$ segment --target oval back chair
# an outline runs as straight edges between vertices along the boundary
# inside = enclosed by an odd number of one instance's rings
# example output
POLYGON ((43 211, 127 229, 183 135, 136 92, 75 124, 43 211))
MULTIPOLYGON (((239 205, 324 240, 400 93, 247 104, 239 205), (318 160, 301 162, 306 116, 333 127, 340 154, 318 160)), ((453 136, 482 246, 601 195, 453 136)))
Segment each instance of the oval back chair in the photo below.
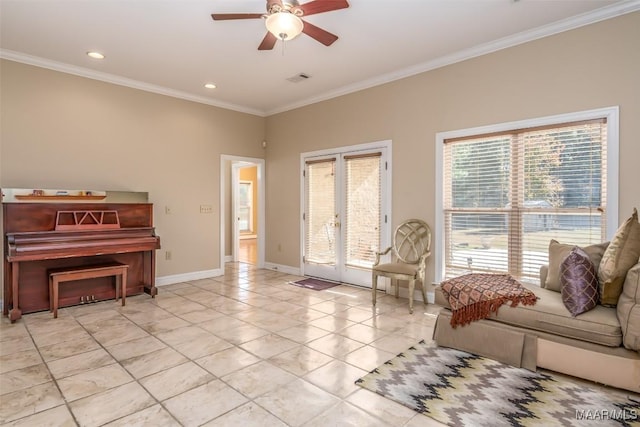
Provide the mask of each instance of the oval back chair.
POLYGON ((409 282, 409 311, 413 314, 413 297, 416 281, 420 281, 420 286, 424 303, 427 303, 425 291, 424 280, 427 259, 431 254, 430 250, 431 242, 431 231, 429 227, 423 220, 411 219, 400 224, 396 229, 393 236, 393 245, 382 252, 377 252, 375 264, 372 268, 372 300, 374 307, 376 303, 377 281, 379 276, 390 278, 392 283, 395 283, 395 297, 399 296, 399 280, 405 280, 409 282), (389 253, 392 250, 392 262, 380 265, 380 257, 389 253))

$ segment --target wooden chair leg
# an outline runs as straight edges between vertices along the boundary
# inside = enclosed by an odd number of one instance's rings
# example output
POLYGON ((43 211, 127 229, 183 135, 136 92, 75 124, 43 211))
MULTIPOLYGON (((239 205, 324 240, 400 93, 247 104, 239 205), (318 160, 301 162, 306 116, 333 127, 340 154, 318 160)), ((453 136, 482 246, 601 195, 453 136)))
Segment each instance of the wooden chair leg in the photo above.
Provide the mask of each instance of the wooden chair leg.
POLYGON ((124 269, 121 276, 120 275, 122 294, 122 306, 125 306, 127 287, 127 269, 124 269))
POLYGON ((50 308, 50 312, 54 311, 53 310, 53 291, 52 280, 53 280, 50 275, 49 280, 49 296, 50 308))
POLYGON ((409 309, 411 315, 413 312, 413 305, 415 286, 415 280, 410 280, 409 283, 409 309))
POLYGON ((57 318, 58 316, 59 293, 59 284, 57 278, 54 278, 53 281, 52 285, 53 297, 53 312, 54 318, 57 318))
POLYGON ((394 281, 395 283, 395 298, 399 298, 399 285, 400 281, 397 279, 391 279, 392 285, 393 286, 394 281))
POLYGON ((425 285, 424 280, 425 279, 421 280, 421 289, 423 300, 424 305, 426 306, 428 303, 425 290, 425 285))
POLYGON ((122 276, 117 274, 113 276, 113 280, 115 285, 115 302, 119 301, 120 297, 120 292, 122 281, 122 276))
POLYGON ((372 273, 372 303, 374 307, 376 304, 377 285, 377 281, 378 277, 376 273, 372 273))

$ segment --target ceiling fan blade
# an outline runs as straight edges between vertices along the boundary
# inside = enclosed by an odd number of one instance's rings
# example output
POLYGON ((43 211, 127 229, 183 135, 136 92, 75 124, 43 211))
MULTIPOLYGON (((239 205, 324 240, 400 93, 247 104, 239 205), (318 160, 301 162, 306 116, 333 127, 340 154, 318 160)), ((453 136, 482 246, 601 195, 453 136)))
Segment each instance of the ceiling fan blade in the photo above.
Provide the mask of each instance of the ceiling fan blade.
POLYGON ((304 16, 306 16, 336 10, 347 8, 349 7, 348 1, 343 0, 314 0, 297 7, 304 12, 304 16))
POLYGON ((248 19, 255 19, 262 18, 264 14, 258 13, 224 13, 220 14, 212 14, 211 17, 215 20, 227 20, 248 19))
POLYGON ((331 33, 318 27, 303 20, 303 32, 326 46, 329 46, 337 40, 339 37, 331 33))
POLYGON ((277 40, 276 36, 269 32, 268 31, 258 48, 258 50, 270 50, 274 47, 277 40))

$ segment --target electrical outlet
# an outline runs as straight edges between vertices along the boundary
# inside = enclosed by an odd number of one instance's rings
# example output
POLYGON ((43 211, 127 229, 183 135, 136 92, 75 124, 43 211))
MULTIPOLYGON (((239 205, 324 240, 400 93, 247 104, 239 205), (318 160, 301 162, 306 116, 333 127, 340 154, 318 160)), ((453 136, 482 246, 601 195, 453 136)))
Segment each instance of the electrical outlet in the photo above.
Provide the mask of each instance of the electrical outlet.
POLYGON ((170 260, 172 259, 172 255, 171 251, 165 251, 165 260, 169 261, 170 260))
POLYGON ((203 214, 210 214, 213 212, 213 208, 212 205, 200 205, 200 213, 203 214))
POLYGON ((172 212, 171 208, 169 206, 165 206, 165 214, 171 214, 172 212))

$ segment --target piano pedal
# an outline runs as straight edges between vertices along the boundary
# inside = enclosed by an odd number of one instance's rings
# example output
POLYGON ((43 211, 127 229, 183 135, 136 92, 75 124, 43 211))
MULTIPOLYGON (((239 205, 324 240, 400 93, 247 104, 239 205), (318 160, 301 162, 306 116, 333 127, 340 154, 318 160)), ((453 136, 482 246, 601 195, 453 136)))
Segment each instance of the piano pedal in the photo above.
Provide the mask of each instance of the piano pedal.
POLYGON ((81 296, 80 299, 80 303, 83 304, 85 303, 84 296, 81 296))

